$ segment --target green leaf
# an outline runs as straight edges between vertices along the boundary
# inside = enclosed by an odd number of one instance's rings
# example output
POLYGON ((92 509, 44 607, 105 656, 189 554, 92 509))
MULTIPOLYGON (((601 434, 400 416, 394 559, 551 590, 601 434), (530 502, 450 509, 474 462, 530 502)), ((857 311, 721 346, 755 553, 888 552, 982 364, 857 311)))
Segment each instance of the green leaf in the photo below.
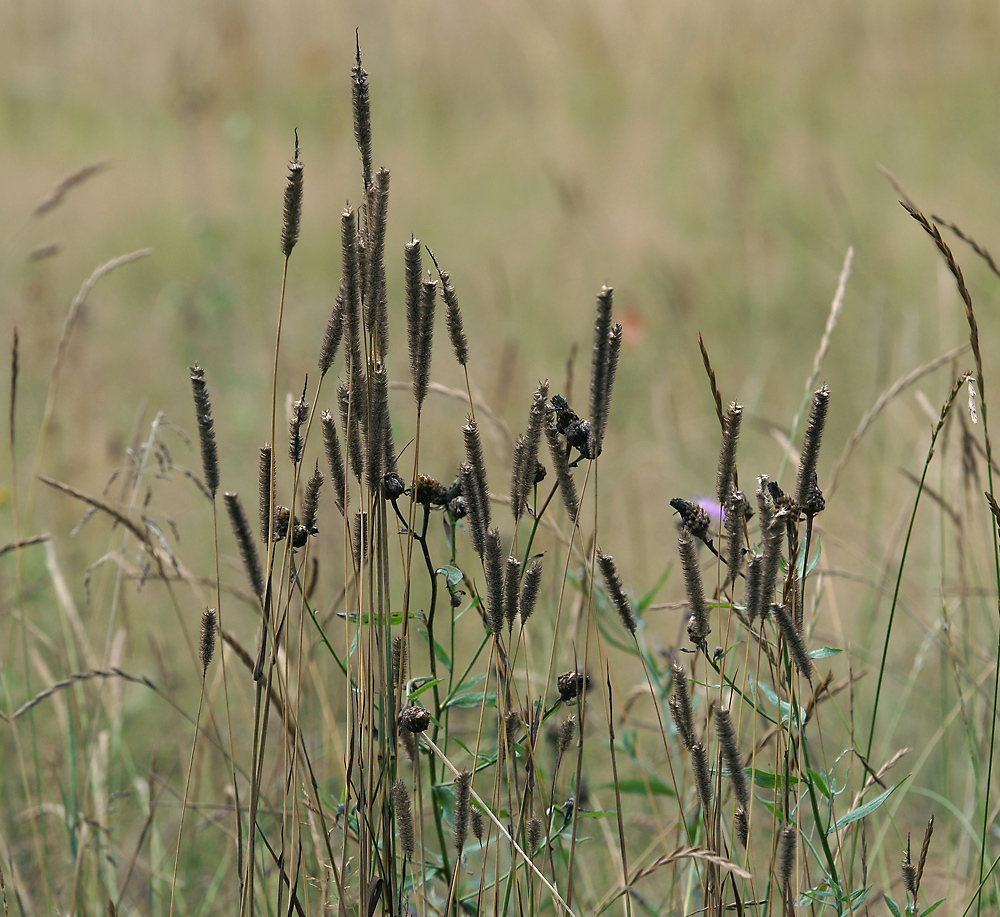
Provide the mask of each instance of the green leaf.
POLYGON ((926 917, 939 907, 946 899, 941 898, 921 913, 921 917, 926 917))
POLYGON ((434 572, 439 575, 445 576, 448 585, 453 587, 463 580, 464 574, 459 568, 451 565, 443 565, 434 572))
POLYGON ((821 539, 818 532, 813 532, 813 539, 815 542, 816 548, 815 552, 811 552, 811 557, 807 568, 805 572, 807 575, 811 574, 818 564, 821 554, 821 539))
MULTIPOLYGON (((455 696, 445 702, 444 706, 470 709, 477 708, 481 705, 484 696, 482 692, 473 691, 455 695, 455 696)), ((485 696, 487 706, 492 707, 496 705, 496 692, 487 692, 485 696)))
POLYGON ((820 792, 825 798, 829 799, 831 795, 824 778, 821 774, 809 768, 808 774, 812 783, 820 792))
POLYGON ((672 568, 672 563, 668 565, 650 590, 638 599, 636 610, 638 616, 641 616, 653 601, 655 597, 666 581, 672 568))
POLYGON ((887 906, 894 917, 903 917, 902 913, 893 899, 886 894, 882 894, 887 906))
POLYGON ((418 687, 409 693, 408 697, 411 701, 430 689, 434 686, 443 682, 442 677, 437 679, 429 679, 418 687))
POLYGON ((844 827, 869 815, 881 806, 902 782, 901 781, 871 801, 851 811, 836 822, 827 832, 828 835, 843 828, 844 827))
POLYGON ((809 656, 813 659, 824 659, 836 656, 843 652, 843 649, 824 646, 809 652, 809 656))
MULTIPOLYGON (((675 793, 671 787, 661 780, 649 777, 648 781, 637 778, 618 781, 618 791, 623 794, 644 796, 649 794, 674 797, 675 793)), ((614 783, 605 783, 598 789, 614 789, 614 783)))

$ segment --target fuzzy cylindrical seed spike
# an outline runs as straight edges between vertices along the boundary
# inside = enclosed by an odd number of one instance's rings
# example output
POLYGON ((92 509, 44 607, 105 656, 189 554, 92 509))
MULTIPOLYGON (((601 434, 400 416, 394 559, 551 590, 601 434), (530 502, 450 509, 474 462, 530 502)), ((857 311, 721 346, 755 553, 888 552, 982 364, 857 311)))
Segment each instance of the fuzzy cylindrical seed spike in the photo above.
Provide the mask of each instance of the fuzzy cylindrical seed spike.
POLYGON ((591 373, 590 404, 591 427, 590 432, 590 454, 595 457, 600 453, 604 430, 609 410, 609 355, 612 325, 613 289, 605 286, 597 298, 597 317, 595 323, 591 373))
POLYGON ((383 167, 378 169, 374 182, 374 191, 370 215, 370 227, 366 252, 367 281, 365 291, 366 322, 379 360, 384 361, 388 348, 388 316, 384 251, 386 230, 390 172, 383 167))
POLYGON ((721 754, 728 770, 731 784, 737 800, 744 809, 748 808, 750 804, 750 789, 737 743, 737 739, 729 708, 719 708, 716 714, 716 725, 721 754))
POLYGON ((794 825, 787 824, 781 829, 776 867, 777 871, 777 883, 782 890, 783 894, 786 894, 794 872, 798 838, 798 834, 794 825))
POLYGON ((353 410, 351 391, 349 383, 345 382, 338 388, 338 407, 347 446, 347 450, 351 471, 355 478, 360 482, 364 472, 364 463, 360 425, 357 411, 353 410))
POLYGON ((712 815, 712 785, 707 755, 704 745, 697 742, 690 750, 696 786, 702 807, 704 820, 706 824, 710 823, 712 815))
POLYGON ((355 522, 352 534, 355 562, 362 567, 367 561, 368 555, 368 543, 369 539, 368 526, 368 513, 359 511, 355 513, 355 522))
POLYGON ((455 287, 451 284, 449 272, 440 271, 442 294, 446 307, 446 323, 449 337, 456 360, 462 367, 466 367, 468 362, 468 344, 455 287))
POLYGON ((575 716, 569 717, 560 724, 557 735, 557 757, 556 768, 558 771, 558 766, 573 740, 575 734, 577 721, 575 716))
POLYGON ((507 623, 508 631, 512 629, 514 620, 517 616, 519 611, 520 587, 522 564, 515 556, 509 555, 507 562, 504 577, 504 617, 507 623))
POLYGON ((352 70, 352 102, 355 139, 361 155, 363 184, 366 190, 370 185, 372 180, 372 149, 370 103, 368 81, 368 75, 362 66, 360 48, 358 43, 356 63, 352 70))
POLYGON ((541 841, 544 827, 541 819, 536 816, 530 819, 527 828, 528 853, 531 855, 537 850, 541 841))
POLYGON ((761 586, 763 571, 763 554, 752 552, 748 563, 745 596, 746 617, 751 628, 756 620, 762 613, 761 603, 761 586))
POLYGON ((522 628, 533 612, 536 604, 540 589, 542 569, 542 562, 539 557, 532 562, 525 574, 519 604, 519 611, 522 628))
POLYGON ((403 852, 407 860, 412 860, 415 852, 415 834, 410 799, 405 783, 400 777, 394 781, 392 792, 394 814, 398 834, 403 852))
POLYGON ((733 402, 729 406, 725 415, 717 476, 717 498, 720 505, 725 506, 729 498, 736 476, 736 454, 742 416, 742 406, 737 402, 733 402))
POLYGON ((471 809, 470 818, 472 830, 474 835, 479 843, 482 844, 484 837, 484 821, 482 813, 480 809, 475 807, 471 809))
POLYGON ((814 395, 810 416, 804 440, 800 461, 796 489, 796 501, 799 506, 807 505, 815 476, 822 436, 825 426, 829 397, 829 388, 824 384, 814 395))
POLYGON ((196 361, 190 371, 200 442, 203 470, 206 488, 214 500, 219 486, 219 472, 218 455, 210 400, 207 388, 204 371, 196 361))
POLYGON ((217 620, 215 609, 206 609, 202 617, 200 647, 200 657, 203 669, 203 676, 206 671, 214 654, 217 620))
POLYGON ((742 566, 743 548, 744 515, 747 504, 744 494, 740 491, 731 491, 730 496, 725 505, 725 525, 728 541, 728 550, 727 554, 729 579, 735 584, 742 566))
POLYGON ((433 338, 433 329, 437 295, 437 282, 425 278, 421 285, 421 293, 418 308, 418 320, 417 351, 415 362, 413 385, 414 397, 419 408, 426 396, 429 380, 433 338))
POLYGON ((413 237, 404 247, 405 287, 407 338, 411 375, 414 381, 414 394, 416 397, 416 384, 420 351, 421 314, 420 306, 422 279, 421 241, 413 237))
POLYGON ((484 564, 487 584, 488 610, 491 631, 496 639, 500 637, 504 620, 504 571, 502 555, 502 546, 499 532, 496 528, 488 530, 486 535, 484 564))
POLYGON ((470 795, 472 774, 465 770, 456 776, 454 783, 455 800, 454 805, 454 841, 456 849, 460 852, 464 849, 468 832, 470 811, 470 795))
POLYGON ((305 399, 306 389, 308 382, 307 376, 301 398, 293 402, 289 424, 289 454, 293 465, 298 465, 302 460, 305 444, 302 429, 308 418, 310 405, 305 399))
POLYGON ((634 635, 637 628, 637 619, 631 602, 625 592, 622 581, 618 574, 613 557, 604 553, 598 548, 597 557, 597 562, 604 579, 608 594, 625 628, 634 635))
POLYGON ((231 524, 249 581, 258 599, 262 599, 264 591, 264 576, 258 553, 242 503, 236 493, 226 492, 224 498, 231 524))
POLYGON ((780 604, 773 604, 771 608, 778 623, 793 662, 800 675, 811 681, 813 670, 812 661, 808 653, 802 633, 789 612, 787 606, 780 604))
POLYGON ((575 484, 570 468, 566 451, 562 444, 554 419, 550 417, 544 424, 544 429, 563 502, 571 522, 576 523, 579 511, 579 501, 575 484))
POLYGON ((690 616, 687 629, 691 642, 700 647, 704 647, 706 638, 711 632, 707 606, 704 595, 700 569, 694 539, 686 529, 682 529, 678 543, 690 611, 690 616))
POLYGON ((324 410, 321 416, 321 424, 325 449, 331 478, 331 484, 334 490, 334 498, 336 506, 343 516, 349 500, 349 492, 346 487, 346 473, 338 434, 333 416, 329 410, 324 410))
MULTIPOLYGON (((485 461, 477 424, 475 420, 470 417, 463 428, 463 434, 466 450, 467 462, 472 471, 472 484, 476 491, 475 500, 477 507, 477 512, 481 514, 483 529, 489 529, 491 522, 491 510, 485 461)), ((463 492, 468 500, 468 494, 463 487, 463 492)))
POLYGON ((736 837, 745 850, 748 844, 749 827, 747 811, 741 807, 737 807, 735 814, 735 829, 736 837))
POLYGON ((259 468, 259 501, 261 536, 263 542, 267 546, 270 535, 272 508, 274 504, 274 488, 275 484, 272 466, 272 448, 270 443, 263 445, 260 451, 259 468))
POLYGON ((299 157, 299 143, 296 129, 295 140, 295 152, 293 161, 289 165, 289 173, 284 194, 283 225, 281 237, 281 250, 286 259, 289 257, 298 239, 302 205, 303 181, 303 165, 299 157))
POLYGON ((308 534, 313 534, 317 531, 315 526, 318 508, 319 491, 325 479, 319 469, 317 460, 314 471, 308 480, 303 501, 303 516, 302 523, 308 534))
POLYGON ((344 298, 344 289, 342 284, 330 316, 319 355, 318 364, 321 377, 325 375, 334 362, 339 345, 343 335, 345 303, 344 298))
POLYGON ((788 514, 786 509, 780 509, 771 515, 767 530, 763 532, 763 556, 760 586, 760 596, 757 602, 757 607, 763 612, 769 608, 775 593, 775 584, 780 564, 782 539, 785 532, 788 514))
POLYGON ((694 746, 695 738, 691 701, 686 671, 680 664, 674 663, 672 667, 673 677, 673 690, 669 703, 669 707, 673 721, 683 744, 689 750, 694 746))
POLYGON ((459 477, 462 483, 462 491, 468 522, 468 529, 474 550, 482 558, 485 548, 487 526, 481 502, 481 496, 478 488, 474 468, 467 462, 463 462, 459 467, 459 477))

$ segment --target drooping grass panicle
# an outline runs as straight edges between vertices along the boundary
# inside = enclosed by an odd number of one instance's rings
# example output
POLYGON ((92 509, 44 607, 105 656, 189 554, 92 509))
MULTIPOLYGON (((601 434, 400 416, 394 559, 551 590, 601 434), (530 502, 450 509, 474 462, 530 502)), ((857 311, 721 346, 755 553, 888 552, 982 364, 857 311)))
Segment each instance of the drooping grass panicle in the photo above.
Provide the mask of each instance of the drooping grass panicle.
POLYGON ((407 860, 412 860, 415 852, 415 836, 414 825, 409 794, 405 783, 400 777, 393 782, 392 794, 394 814, 401 847, 407 860))
POLYGON ((325 376, 335 360, 336 356, 343 334, 345 315, 344 317, 345 308, 344 287, 342 283, 329 318, 319 356, 318 363, 321 378, 325 376))
POLYGON ((679 663, 674 663, 672 667, 673 679, 673 690, 668 704, 672 718, 683 745, 690 751, 696 743, 693 720, 691 700, 686 671, 679 663))
POLYGON ((550 416, 544 424, 544 429, 563 502, 571 522, 575 523, 579 512, 579 501, 566 450, 562 444, 554 418, 550 416))
POLYGON ((364 472, 364 462, 362 448, 362 438, 360 430, 360 423, 357 411, 352 411, 351 385, 345 381, 338 389, 338 407, 347 446, 347 453, 352 474, 360 483, 364 472))
POLYGON ((722 439, 717 476, 717 498, 720 506, 725 506, 728 500, 736 479, 736 456, 743 409, 739 403, 734 401, 729 405, 724 418, 722 439))
POLYGON ((243 506, 237 493, 228 491, 224 496, 224 500, 243 563, 250 583, 256 596, 262 600, 265 586, 263 571, 258 553, 243 506))
POLYGON ((198 427, 205 484, 210 495, 215 498, 219 485, 219 472, 218 455, 210 399, 207 388, 204 371, 197 362, 190 368, 190 373, 198 427))
POLYGON ((217 625, 217 618, 215 609, 210 608, 203 612, 201 624, 200 651, 200 659, 203 670, 203 678, 213 657, 215 648, 217 625))
POLYGON ((306 376, 301 397, 292 404, 291 415, 289 423, 289 453, 292 463, 297 466, 302 460, 305 444, 302 429, 308 418, 310 405, 305 399, 308 382, 308 377, 306 376))
POLYGON ((590 400, 590 452, 595 458, 600 452, 609 411, 610 395, 609 378, 613 299, 613 289, 604 285, 597 299, 597 315, 595 323, 591 373, 590 400))
POLYGON ((464 769, 455 777, 454 786, 454 810, 453 837, 456 849, 460 852, 464 849, 468 832, 470 811, 470 796, 472 773, 464 769))
POLYGON ((744 809, 749 808, 750 804, 750 789, 737 743, 737 739, 729 708, 723 707, 716 711, 716 728, 719 741, 720 751, 727 768, 729 777, 736 799, 744 809))
POLYGON ((512 629, 514 620, 518 616, 519 608, 522 562, 513 555, 509 555, 504 574, 504 616, 509 630, 512 629))
POLYGON ((702 743, 695 743, 690 750, 696 786, 701 803, 705 822, 709 824, 712 814, 712 784, 706 749, 702 743))
POLYGON ((800 459, 796 489, 796 501, 800 507, 804 507, 809 503, 810 491, 816 476, 817 462, 828 409, 829 395, 829 388, 824 384, 814 395, 812 407, 805 435, 800 459))
POLYGON ((813 671, 812 660, 808 653, 802 633, 791 614, 787 606, 779 603, 771 606, 774 616, 778 623, 793 662, 800 675, 811 681, 813 671))
POLYGON ((637 628, 637 619, 631 602, 625 592, 622 581, 617 571, 613 557, 604 553, 598 548, 597 555, 597 562, 605 582, 609 597, 626 629, 634 636, 637 628))
POLYGON ((745 495, 740 491, 732 490, 725 505, 725 525, 727 536, 727 558, 730 582, 736 583, 742 564, 744 521, 747 504, 745 495))
POLYGON ((778 886, 782 889, 783 894, 787 894, 790 881, 794 872, 798 838, 798 833, 794 824, 788 823, 781 828, 778 853, 776 860, 776 877, 778 886))
POLYGON ((346 474, 339 436, 333 416, 329 410, 324 410, 321 416, 321 424, 326 455, 330 472, 331 484, 334 490, 334 503, 343 516, 346 508, 349 504, 349 492, 346 486, 346 474))
POLYGON ((370 225, 365 249, 367 278, 364 288, 364 300, 368 330, 375 343, 375 351, 379 358, 384 361, 388 348, 388 316, 385 261, 384 257, 390 174, 388 170, 383 167, 378 169, 369 199, 369 209, 370 225))
POLYGON ((470 515, 475 512, 481 516, 481 524, 477 526, 485 530, 489 528, 491 523, 491 510, 485 461, 477 423, 471 416, 463 427, 463 432, 467 461, 471 469, 471 483, 475 491, 474 503, 475 509, 468 502, 469 492, 463 487, 463 493, 466 497, 468 507, 470 515))
POLYGON ((536 604, 540 589, 542 569, 542 558, 536 558, 529 566, 524 576, 519 605, 519 612, 522 628, 533 612, 536 604))
POLYGON ((36 219, 42 217, 59 207, 69 192, 76 187, 84 183, 94 176, 109 169, 114 164, 112 159, 107 158, 86 163, 65 176, 56 183, 36 205, 31 215, 36 219))
POLYGON ((259 472, 259 504, 261 535, 263 543, 267 546, 270 535, 271 519, 273 510, 275 481, 272 472, 272 449, 271 444, 267 443, 260 449, 259 472))
POLYGON ((515 520, 519 519, 527 502, 532 487, 536 479, 537 457, 543 424, 547 415, 548 381, 540 383, 534 395, 525 434, 517 440, 512 472, 511 493, 511 507, 515 520))
POLYGON ((437 293, 437 282, 425 277, 421 283, 420 297, 417 309, 417 327, 414 341, 416 349, 411 358, 413 373, 413 386, 414 398, 420 408, 427 393, 430 372, 434 321, 437 293))
POLYGON ((747 574, 745 596, 745 611, 748 623, 752 627, 755 621, 762 613, 763 609, 761 605, 762 595, 763 555, 755 551, 750 554, 747 569, 747 574))
POLYGON ((682 528, 678 543, 681 562, 690 612, 687 628, 688 635, 692 643, 701 648, 706 648, 705 640, 711 632, 708 610, 705 599, 696 546, 693 538, 687 528, 682 528))
POLYGON ((300 159, 298 134, 296 128, 294 158, 289 164, 289 173, 284 194, 283 225, 281 237, 281 251, 287 260, 298 240, 301 216, 303 191, 303 165, 300 159))
POLYGON ((316 530, 316 522, 318 507, 319 491, 325 479, 319 469, 317 459, 314 471, 307 482, 302 507, 302 524, 308 534, 314 534, 316 530))
POLYGON ((372 180, 372 147, 370 105, 368 75, 362 65, 359 38, 358 38, 356 62, 352 70, 352 102, 355 139, 361 155, 363 184, 367 192, 372 180))
POLYGON ((486 536, 484 562, 488 598, 487 605, 491 631, 494 637, 499 639, 504 621, 504 567, 502 555, 502 546, 499 531, 494 528, 488 531, 486 536))

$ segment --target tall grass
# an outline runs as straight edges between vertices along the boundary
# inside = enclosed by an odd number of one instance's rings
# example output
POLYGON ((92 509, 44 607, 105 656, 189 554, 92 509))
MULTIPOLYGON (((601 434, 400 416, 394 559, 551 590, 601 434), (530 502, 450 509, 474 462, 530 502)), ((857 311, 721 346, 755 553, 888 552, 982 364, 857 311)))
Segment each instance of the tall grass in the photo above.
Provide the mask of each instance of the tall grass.
MULTIPOLYGON (((475 387, 485 347, 459 305, 460 274, 414 237, 403 250, 404 302, 391 301, 386 243, 391 173, 376 166, 369 86, 359 47, 349 83, 362 177, 341 216, 340 281, 328 320, 316 328, 317 368, 288 360, 281 333, 293 316, 296 246, 309 193, 308 138, 295 137, 273 270, 280 277, 269 402, 260 406, 261 452, 233 456, 218 448, 211 365, 191 367, 201 474, 176 463, 177 434, 161 415, 132 443, 122 475, 100 496, 40 474, 67 348, 59 343, 24 511, 16 447, 20 343, 13 337, 9 426, 12 514, 9 650, 0 685, 4 708, 4 913, 454 913, 863 913, 928 913, 937 907, 995 910, 999 897, 990 831, 996 805, 993 766, 999 663, 980 652, 996 642, 997 622, 970 614, 975 594, 991 605, 1000 583, 983 361, 972 297, 936 222, 904 204, 942 253, 964 303, 976 368, 940 394, 901 552, 889 558, 895 582, 888 614, 870 626, 884 638, 827 645, 841 571, 826 560, 827 421, 838 395, 819 381, 850 277, 850 252, 808 378, 808 395, 771 470, 740 467, 745 408, 723 396, 735 369, 715 365, 702 340, 707 402, 719 421, 719 452, 705 458, 704 499, 675 494, 660 553, 664 574, 644 591, 628 587, 614 558, 628 555, 602 520, 605 493, 629 484, 642 498, 671 489, 670 476, 622 483, 605 447, 615 432, 615 381, 624 341, 611 286, 596 291, 587 400, 547 379, 522 385, 523 434, 512 436, 475 387), (48 536, 35 533, 35 481, 79 502, 111 527, 106 549, 94 519, 82 531, 113 584, 89 606, 107 613, 104 648, 95 650, 48 536), (890 661, 919 511, 929 496, 940 508, 940 624, 915 651, 903 684, 890 661), (152 495, 173 477, 194 480, 214 556, 185 556, 170 514, 152 495), (163 595, 174 616, 154 622, 158 678, 129 670, 124 643, 153 591, 163 595), (940 658, 940 720, 914 732, 924 745, 915 752, 897 740, 909 692, 928 691, 928 656, 940 658), (957 495, 927 483, 936 450, 958 426, 966 476, 957 495), (47 581, 61 607, 51 634, 29 618, 44 549, 47 581), (259 478, 257 535, 230 481, 259 478), (403 312, 411 380, 390 379, 390 343, 401 349, 403 312), (435 365, 456 359, 465 389, 435 382, 435 365), (993 533, 992 573, 980 573, 983 524, 993 533), (159 727, 137 735, 129 726, 133 703, 159 727), (979 406, 968 418, 953 407, 964 387, 979 406), (173 655, 160 656, 156 633, 175 634, 173 655), (952 562, 963 580, 958 602, 951 600, 952 562), (784 462, 795 465, 795 484, 781 484, 784 462), (978 470, 984 469, 988 504, 978 498, 978 470), (956 734, 963 743, 963 760, 949 760, 956 734), (656 602, 665 582, 680 601, 656 602), (219 488, 231 530, 219 525, 219 488), (450 347, 440 337, 439 297, 450 347), (923 839, 914 859, 909 834, 923 839)), ((891 386, 842 453, 842 464, 883 405, 942 361, 936 360, 891 386)), ((98 268, 70 305, 65 341, 92 286, 131 255, 98 268)), ((517 332, 539 338, 547 330, 533 323, 517 332)))

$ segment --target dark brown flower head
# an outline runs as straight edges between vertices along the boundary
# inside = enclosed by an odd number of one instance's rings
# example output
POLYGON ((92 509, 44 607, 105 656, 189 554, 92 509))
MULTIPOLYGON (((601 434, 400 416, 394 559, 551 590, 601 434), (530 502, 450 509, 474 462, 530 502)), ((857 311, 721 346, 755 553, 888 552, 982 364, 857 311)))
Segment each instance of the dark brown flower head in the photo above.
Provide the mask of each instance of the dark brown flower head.
POLYGON ((298 523, 294 528, 292 544, 294 548, 299 548, 304 547, 307 542, 310 533, 306 526, 298 523))
POLYGON ((547 474, 547 469, 540 462, 536 460, 535 471, 533 480, 533 484, 537 485, 543 481, 547 474))
POLYGON ((459 519, 463 518, 467 515, 467 511, 465 499, 462 495, 458 495, 450 500, 447 505, 449 511, 455 519, 459 519))
POLYGON ((415 704, 411 704, 403 709, 400 714, 399 724, 400 730, 415 734, 424 732, 428 728, 431 718, 430 712, 424 708, 415 704))
POLYGON ((557 678, 557 686, 561 700, 565 703, 569 703, 582 694, 583 690, 591 688, 592 681, 589 675, 574 671, 564 673, 557 678))
POLYGON ((416 486, 415 500, 418 504, 427 505, 438 505, 443 497, 445 489, 438 481, 428 475, 422 473, 417 475, 416 486))
POLYGON ((276 544, 285 538, 288 532, 290 516, 290 512, 288 508, 281 505, 275 506, 274 519, 273 540, 276 544))
POLYGON ((383 493, 386 499, 394 502, 407 492, 404 480, 397 472, 389 472, 383 476, 382 487, 383 493))
POLYGON ((800 505, 801 511, 810 517, 814 516, 821 512, 825 509, 825 499, 818 485, 817 473, 813 471, 809 482, 805 490, 805 496, 800 505))
POLYGON ((671 507, 679 513, 681 526, 685 527, 694 537, 708 544, 712 543, 709 535, 711 520, 708 512, 700 505, 682 498, 673 498, 670 502, 671 507))
POLYGON ((551 405, 554 412, 556 430, 565 437, 567 444, 576 449, 584 459, 592 459, 596 457, 592 449, 591 437, 592 433, 592 426, 590 421, 582 419, 574 412, 564 397, 560 395, 552 396, 551 405))

